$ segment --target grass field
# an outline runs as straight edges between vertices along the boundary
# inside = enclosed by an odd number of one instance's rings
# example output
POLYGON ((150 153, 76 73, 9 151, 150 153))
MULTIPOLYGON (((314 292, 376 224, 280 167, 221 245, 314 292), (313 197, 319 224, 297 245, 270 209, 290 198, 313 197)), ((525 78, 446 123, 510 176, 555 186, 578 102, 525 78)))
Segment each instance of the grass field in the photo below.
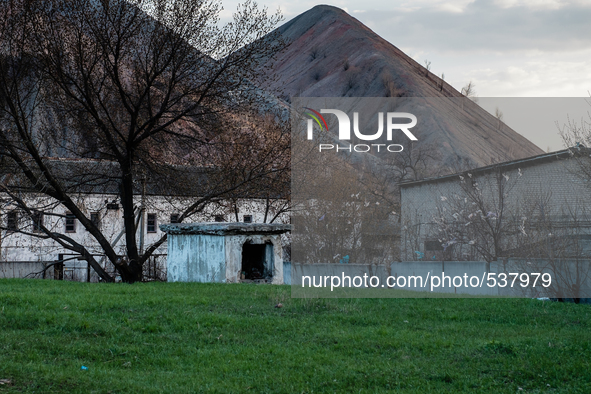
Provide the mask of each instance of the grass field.
POLYGON ((95 284, 34 280, 0 280, 0 392, 67 392, 96 393, 281 392, 290 393, 347 392, 366 393, 402 390, 409 392, 470 392, 591 393, 591 306, 520 299, 292 299, 288 286, 158 283, 126 284, 95 284), (273 307, 281 301, 283 308, 273 307))

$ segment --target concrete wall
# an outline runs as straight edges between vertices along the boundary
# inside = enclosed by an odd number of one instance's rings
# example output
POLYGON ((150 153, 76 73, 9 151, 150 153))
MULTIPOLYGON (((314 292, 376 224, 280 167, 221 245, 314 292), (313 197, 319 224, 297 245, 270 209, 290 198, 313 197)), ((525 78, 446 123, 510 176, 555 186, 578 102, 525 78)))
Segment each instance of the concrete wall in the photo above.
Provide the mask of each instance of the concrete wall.
MULTIPOLYGON (((22 277, 19 272, 30 271, 22 265, 11 266, 1 262, 30 262, 34 265, 37 261, 56 260, 60 254, 69 255, 73 252, 64 249, 53 240, 38 238, 17 232, 0 231, 0 266, 4 265, 6 272, 15 277, 22 277)), ((145 202, 146 208, 142 219, 138 217, 138 248, 145 249, 160 239, 164 234, 159 227, 160 224, 169 223, 171 214, 178 214, 181 210, 195 202, 199 197, 180 197, 146 196, 145 202), (147 233, 146 216, 149 212, 157 215, 156 232, 147 233)), ((103 234, 114 248, 116 253, 123 256, 126 252, 123 222, 123 211, 119 205, 119 209, 107 209, 107 203, 119 198, 114 194, 82 194, 77 197, 77 204, 88 216, 92 213, 99 213, 101 228, 103 234)), ((237 201, 238 220, 244 220, 244 215, 251 215, 254 223, 260 223, 264 221, 265 200, 250 199, 237 201)), ((103 250, 89 232, 76 220, 76 232, 65 234, 87 248, 92 254, 99 255, 103 254, 103 250)), ((185 221, 213 222, 216 215, 223 214, 226 220, 237 220, 234 212, 224 211, 223 204, 212 205, 200 213, 189 218, 185 221)), ((44 215, 44 225, 55 232, 65 233, 65 222, 63 217, 44 215)), ((25 199, 30 206, 50 206, 56 202, 46 197, 39 197, 32 194, 25 199)), ((167 243, 163 243, 154 253, 158 258, 158 265, 163 267, 160 271, 166 270, 167 243)), ((68 271, 73 280, 86 281, 86 270, 77 266, 68 271)), ((19 212, 19 230, 32 231, 32 220, 19 212)), ((14 208, 5 205, 0 211, 0 221, 6 225, 7 213, 14 208)), ((115 268, 107 261, 97 256, 97 261, 112 274, 115 268)), ((65 214, 66 209, 58 204, 51 212, 61 216, 65 214)), ((278 221, 285 223, 289 221, 289 215, 283 214, 278 221)), ((97 274, 91 271, 91 281, 98 281, 97 274)), ((141 205, 141 196, 135 196, 137 206, 141 205)), ((83 264, 86 268, 86 262, 79 262, 83 264)))
MULTIPOLYGON (((591 201, 586 197, 589 193, 588 185, 581 176, 578 162, 573 159, 554 159, 554 160, 532 164, 516 165, 511 168, 501 169, 501 172, 507 176, 508 180, 503 179, 506 195, 505 218, 513 216, 520 218, 523 212, 531 207, 532 203, 545 199, 545 210, 553 221, 565 220, 573 210, 591 212, 591 201)), ((480 174, 476 171, 469 172, 473 178, 468 178, 466 174, 449 177, 401 186, 401 261, 420 260, 422 255, 416 251, 424 254, 423 260, 429 260, 434 253, 425 251, 425 240, 438 240, 439 226, 434 219, 446 209, 449 216, 450 201, 457 198, 463 199, 465 195, 460 182, 475 182, 482 191, 485 200, 489 201, 489 206, 494 206, 498 198, 499 189, 497 181, 498 175, 491 173, 480 174)))
POLYGON ((292 266, 291 262, 283 262, 283 278, 284 284, 289 285, 293 284, 292 283, 292 266))
MULTIPOLYGON (((14 262, 0 262, 0 278, 24 278, 29 275, 42 270, 52 262, 37 262, 19 261, 14 262)), ((46 278, 53 278, 53 268, 49 268, 46 273, 46 278)))
POLYGON ((265 271, 271 273, 271 284, 284 284, 283 254, 281 234, 289 230, 289 225, 269 224, 221 223, 217 224, 197 223, 163 225, 162 229, 168 233, 168 282, 214 282, 237 283, 241 281, 243 250, 245 244, 265 245, 262 258, 265 271))
POLYGON ((191 235, 180 234, 168 236, 168 253, 167 280, 170 282, 225 282, 226 276, 226 266, 225 262, 226 256, 225 242, 224 237, 208 235, 191 235))
POLYGON ((226 258, 226 276, 225 278, 227 283, 236 283, 240 282, 240 277, 242 265, 242 246, 247 242, 254 244, 271 244, 266 249, 266 266, 272 269, 273 275, 272 280, 272 284, 283 284, 283 255, 281 237, 280 235, 235 235, 233 236, 226 236, 225 250, 226 258))
MULTIPOLYGON (((9 261, 11 262, 0 261, 0 278, 43 278, 42 270, 56 261, 9 261)), ((63 280, 81 281, 83 282, 87 281, 88 275, 88 266, 86 261, 69 260, 64 262, 63 273, 63 280)), ((50 266, 45 272, 45 279, 54 279, 54 267, 50 266)), ((98 276, 91 269, 91 274, 90 281, 94 282, 98 282, 98 276)))

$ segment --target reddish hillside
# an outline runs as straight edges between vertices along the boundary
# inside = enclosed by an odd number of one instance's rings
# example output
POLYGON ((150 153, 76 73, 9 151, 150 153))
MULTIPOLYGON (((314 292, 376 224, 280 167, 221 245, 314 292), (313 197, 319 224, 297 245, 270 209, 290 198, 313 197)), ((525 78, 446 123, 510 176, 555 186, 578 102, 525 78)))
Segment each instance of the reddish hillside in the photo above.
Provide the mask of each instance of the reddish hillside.
POLYGON ((449 100, 433 100, 432 115, 424 118, 419 130, 420 140, 438 145, 446 161, 451 162, 457 158, 468 159, 478 165, 488 164, 492 158, 507 160, 537 155, 544 152, 528 140, 505 125, 500 126, 497 119, 472 102, 463 103, 461 94, 401 51, 342 10, 332 6, 320 5, 296 17, 278 29, 291 44, 273 61, 272 68, 277 77, 270 83, 262 87, 287 101, 292 97, 419 97, 453 98, 449 100))

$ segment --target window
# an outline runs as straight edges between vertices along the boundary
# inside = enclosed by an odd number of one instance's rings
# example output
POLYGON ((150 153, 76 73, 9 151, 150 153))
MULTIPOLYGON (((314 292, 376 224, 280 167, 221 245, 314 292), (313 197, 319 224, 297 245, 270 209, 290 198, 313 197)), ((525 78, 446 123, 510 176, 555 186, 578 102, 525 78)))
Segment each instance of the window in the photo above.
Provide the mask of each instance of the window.
POLYGON ((180 215, 178 214, 171 214, 170 217, 170 223, 179 223, 179 219, 180 215))
POLYGON ((75 233, 76 231, 76 218, 74 214, 70 213, 66 213, 65 226, 65 232, 68 233, 75 233))
POLYGON ((243 222, 246 223, 252 223, 252 215, 244 215, 243 218, 243 222))
POLYGON ((90 219, 93 224, 99 229, 100 229, 100 216, 98 212, 94 212, 90 214, 90 219))
POLYGON ((8 231, 18 231, 18 215, 17 211, 12 211, 7 213, 7 222, 6 226, 8 231))
POLYGON ((225 218, 224 215, 215 215, 214 219, 216 223, 217 222, 225 222, 225 218))
POLYGON ((33 232, 42 232, 41 228, 43 225, 44 220, 44 216, 42 212, 33 212, 32 216, 30 217, 32 218, 33 232))
POLYGON ((157 215, 152 213, 153 214, 147 214, 147 232, 150 233, 155 233, 157 232, 156 228, 157 224, 157 215))

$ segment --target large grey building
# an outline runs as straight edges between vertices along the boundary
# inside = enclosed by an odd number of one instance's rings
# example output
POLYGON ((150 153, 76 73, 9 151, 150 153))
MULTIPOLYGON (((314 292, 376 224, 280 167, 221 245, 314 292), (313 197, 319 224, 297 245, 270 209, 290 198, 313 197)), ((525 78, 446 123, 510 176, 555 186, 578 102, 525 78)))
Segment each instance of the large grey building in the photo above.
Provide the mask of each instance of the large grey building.
POLYGON ((542 259, 580 257, 587 254, 591 208, 591 164, 589 148, 576 147, 560 151, 468 170, 445 176, 400 184, 401 202, 401 261, 420 260, 481 260, 492 261, 502 257, 538 258, 542 259))

